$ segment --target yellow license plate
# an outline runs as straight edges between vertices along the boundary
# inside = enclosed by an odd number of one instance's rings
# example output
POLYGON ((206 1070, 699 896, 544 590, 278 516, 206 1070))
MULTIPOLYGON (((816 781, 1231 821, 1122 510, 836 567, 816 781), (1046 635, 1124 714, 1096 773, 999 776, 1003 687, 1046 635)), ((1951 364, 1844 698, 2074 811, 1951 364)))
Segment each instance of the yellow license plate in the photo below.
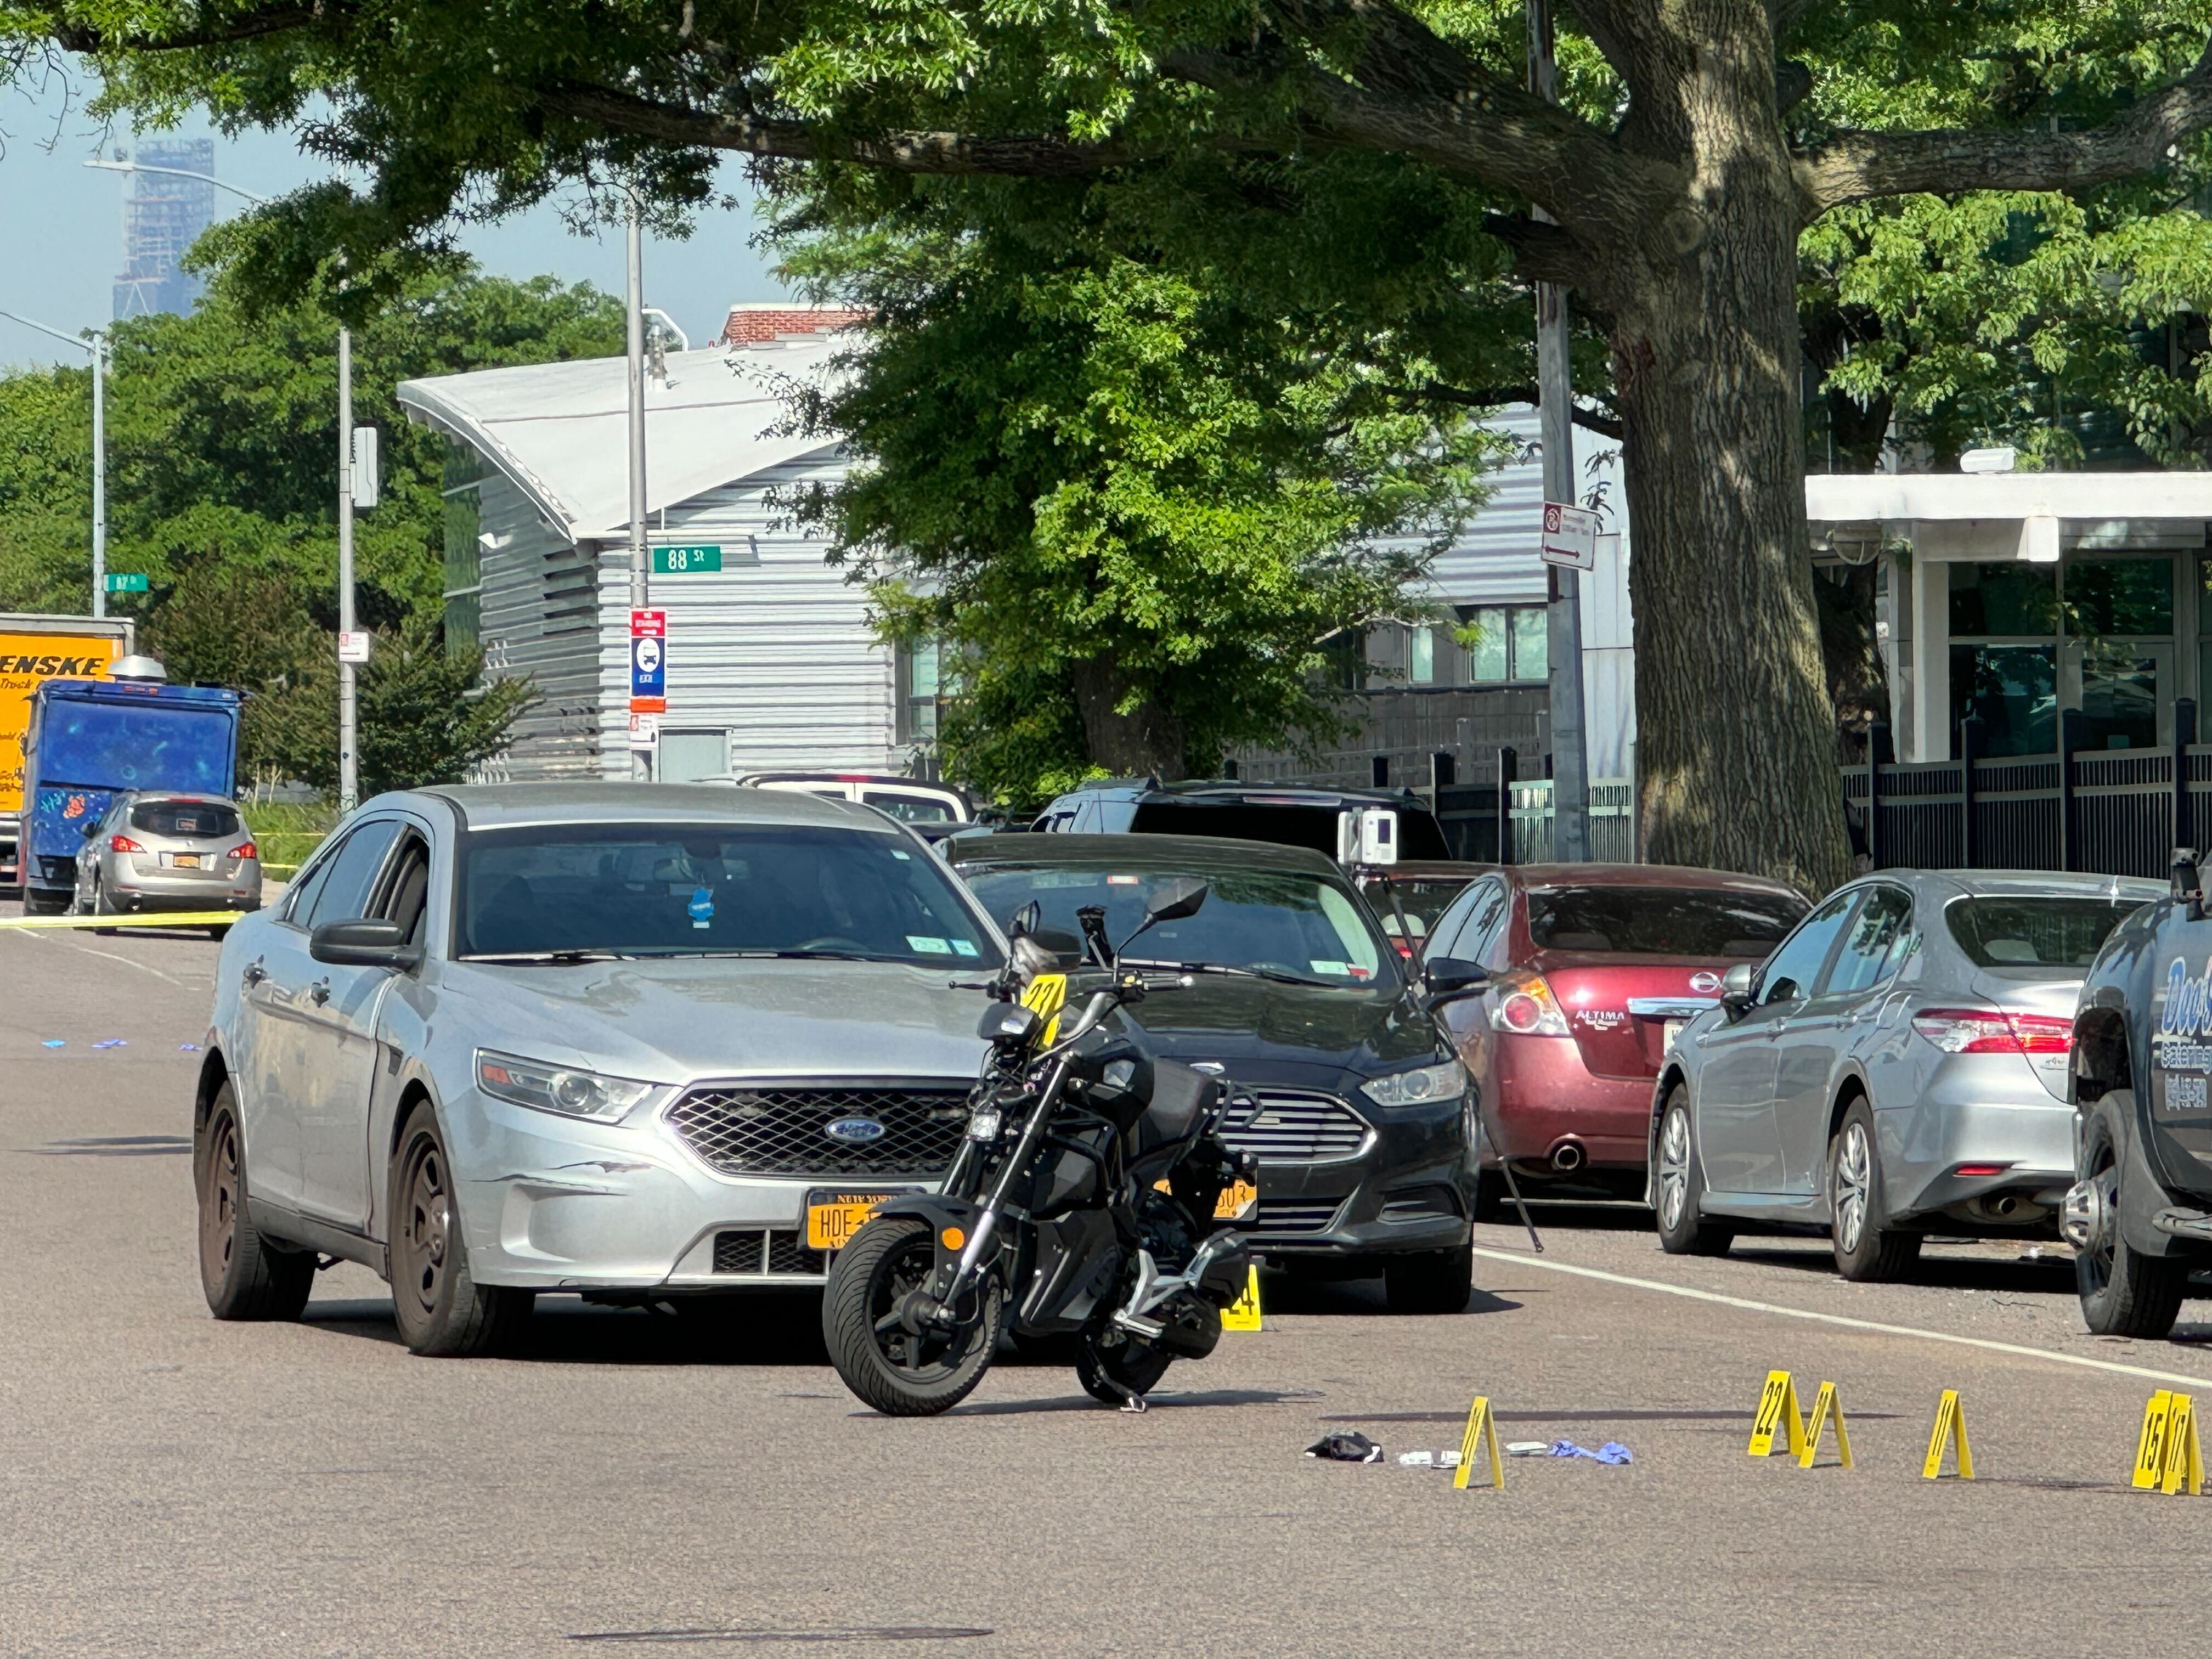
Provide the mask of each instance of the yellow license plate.
POLYGON ((806 1242, 808 1249, 833 1252, 842 1249, 884 1202, 895 1194, 840 1194, 826 1201, 810 1201, 806 1210, 806 1242))
POLYGON ((173 867, 185 868, 201 868, 202 861, 201 855, 195 854, 180 854, 173 855, 173 867))
POLYGON ((1218 1199, 1214 1219, 1232 1221, 1245 1218, 1257 1206, 1259 1193, 1255 1184, 1239 1180, 1222 1190, 1218 1199))

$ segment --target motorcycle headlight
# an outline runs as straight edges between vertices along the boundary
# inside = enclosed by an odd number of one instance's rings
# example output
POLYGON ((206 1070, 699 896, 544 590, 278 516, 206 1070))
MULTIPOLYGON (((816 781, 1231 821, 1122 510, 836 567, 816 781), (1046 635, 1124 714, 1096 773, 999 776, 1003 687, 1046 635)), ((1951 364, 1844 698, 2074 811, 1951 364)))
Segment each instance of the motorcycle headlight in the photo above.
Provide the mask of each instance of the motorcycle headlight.
POLYGON ((567 1068, 499 1052, 479 1049, 476 1056, 477 1085, 485 1094, 530 1108, 568 1116, 612 1122, 620 1120, 641 1103, 664 1091, 663 1085, 567 1068))
POLYGON ((999 1109, 992 1109, 970 1113, 966 1131, 968 1139, 988 1144, 996 1139, 1000 1132, 1002 1116, 999 1109))
POLYGON ((1460 1061, 1454 1060, 1437 1064, 1392 1073, 1363 1082, 1362 1092, 1376 1103, 1394 1107, 1431 1103, 1461 1097, 1468 1087, 1468 1076, 1460 1061))

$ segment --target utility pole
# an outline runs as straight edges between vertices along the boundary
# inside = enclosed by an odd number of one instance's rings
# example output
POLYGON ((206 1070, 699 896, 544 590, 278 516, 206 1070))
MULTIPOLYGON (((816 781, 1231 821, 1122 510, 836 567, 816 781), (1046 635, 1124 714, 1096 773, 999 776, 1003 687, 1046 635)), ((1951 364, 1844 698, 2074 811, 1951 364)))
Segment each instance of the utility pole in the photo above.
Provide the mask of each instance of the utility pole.
MULTIPOLYGON (((630 561, 629 603, 633 613, 648 608, 650 562, 647 544, 647 513, 644 350, 641 264, 641 224, 635 188, 629 191, 627 225, 627 360, 629 545, 630 561)), ((639 781, 649 781, 653 774, 649 752, 634 748, 631 751, 632 778, 639 781)))
POLYGON ((88 331, 90 339, 70 335, 11 312, 0 311, 0 316, 89 352, 92 357, 91 578, 92 615, 96 618, 106 616, 106 532, 104 381, 108 361, 108 337, 106 331, 88 331))
MULTIPOLYGON (((352 375, 349 328, 340 327, 337 347, 338 404, 338 580, 339 629, 343 643, 356 631, 355 610, 352 375)), ((342 816, 351 812, 359 802, 356 667, 342 648, 339 662, 339 810, 342 816)))
MULTIPOLYGON (((1578 573, 1571 567, 1547 566, 1550 583, 1547 617, 1547 647, 1552 751, 1553 858, 1562 862, 1581 861, 1589 857, 1578 573)), ((1576 503, 1567 289, 1562 285, 1539 282, 1534 288, 1537 323, 1537 355, 1544 496, 1548 502, 1576 503)), ((1549 102, 1559 101, 1550 0, 1526 0, 1529 89, 1549 102)), ((1535 218, 1548 218, 1539 208, 1535 218)))

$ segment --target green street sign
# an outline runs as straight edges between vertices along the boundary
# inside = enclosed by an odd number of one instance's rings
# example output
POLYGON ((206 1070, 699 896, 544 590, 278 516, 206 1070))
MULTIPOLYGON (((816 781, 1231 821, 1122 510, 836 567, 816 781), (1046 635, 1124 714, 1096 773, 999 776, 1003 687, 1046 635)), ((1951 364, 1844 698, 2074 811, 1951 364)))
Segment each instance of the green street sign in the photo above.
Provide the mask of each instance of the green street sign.
POLYGON ((664 574, 719 573, 722 570, 722 548, 718 545, 661 546, 652 549, 652 568, 654 574, 664 574))
POLYGON ((149 591, 149 580, 148 574, 106 573, 104 577, 104 590, 108 592, 145 592, 149 591))

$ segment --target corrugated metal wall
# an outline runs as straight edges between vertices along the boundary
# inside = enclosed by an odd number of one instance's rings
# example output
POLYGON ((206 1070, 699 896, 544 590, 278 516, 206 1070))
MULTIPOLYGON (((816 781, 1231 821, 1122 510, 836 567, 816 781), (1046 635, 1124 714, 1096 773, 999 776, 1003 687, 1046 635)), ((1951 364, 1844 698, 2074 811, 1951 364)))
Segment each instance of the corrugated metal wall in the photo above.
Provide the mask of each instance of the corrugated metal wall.
POLYGON ((489 676, 533 678, 539 700, 520 719, 508 753, 477 769, 479 781, 542 780, 598 776, 601 744, 598 609, 592 559, 552 530, 505 475, 490 468, 477 487, 482 583, 480 633, 489 676))

